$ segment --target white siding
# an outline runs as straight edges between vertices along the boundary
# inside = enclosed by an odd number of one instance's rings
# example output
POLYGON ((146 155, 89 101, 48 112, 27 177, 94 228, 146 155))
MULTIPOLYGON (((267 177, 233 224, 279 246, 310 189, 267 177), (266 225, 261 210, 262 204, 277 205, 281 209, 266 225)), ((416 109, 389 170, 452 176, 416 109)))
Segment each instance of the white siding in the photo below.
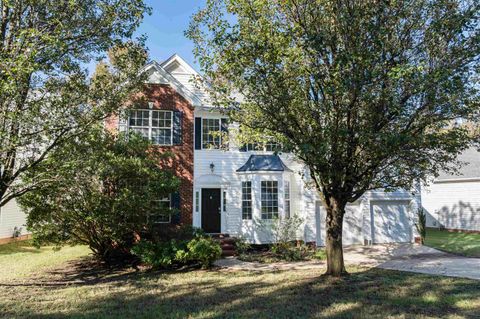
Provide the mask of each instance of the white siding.
MULTIPOLYGON (((228 182, 228 186, 222 187, 226 194, 227 198, 226 203, 226 212, 223 213, 222 220, 222 232, 229 233, 233 235, 241 235, 257 243, 268 241, 269 236, 264 232, 260 231, 262 227, 256 222, 260 219, 260 182, 263 180, 277 180, 279 189, 279 214, 283 213, 284 200, 283 185, 285 179, 289 179, 291 190, 291 214, 297 214, 307 221, 302 227, 305 235, 313 242, 315 237, 314 220, 314 207, 307 204, 307 207, 303 207, 301 177, 298 172, 302 170, 302 166, 297 162, 293 160, 291 156, 281 156, 285 164, 295 172, 291 173, 271 173, 249 174, 240 174, 236 172, 248 159, 252 153, 248 152, 212 150, 195 150, 194 163, 195 167, 194 174, 194 185, 195 191, 199 191, 203 186, 196 181, 203 176, 213 175, 218 175, 228 182), (252 181, 253 220, 242 220, 241 209, 241 182, 245 180, 252 181), (214 164, 214 171, 212 175, 210 167, 211 162, 214 164), (313 223, 309 221, 313 219, 313 223)), ((201 212, 194 212, 194 226, 201 226, 201 212)), ((314 200, 307 202, 314 203, 314 200)))
POLYGON ((443 226, 451 229, 480 230, 480 180, 454 182, 454 181, 432 183, 434 184, 422 188, 422 204, 427 212, 427 225, 431 227, 436 227, 443 226))
POLYGON ((28 233, 25 226, 26 220, 26 216, 14 200, 12 200, 4 206, 0 208, 0 239, 12 237, 14 232, 15 227, 21 228, 21 236, 28 233))
MULTIPOLYGON (((230 151, 212 150, 194 150, 194 194, 201 191, 202 186, 207 180, 219 182, 218 187, 222 189, 222 194, 226 191, 226 211, 222 213, 221 222, 221 231, 236 236, 242 235, 252 243, 263 243, 271 241, 271 237, 261 230, 255 219, 260 219, 260 180, 274 179, 279 181, 279 214, 283 214, 283 182, 287 177, 290 181, 291 195, 291 215, 296 214, 302 218, 304 222, 299 231, 299 238, 309 242, 316 242, 320 245, 324 245, 325 231, 325 216, 323 208, 316 203, 320 201, 315 189, 305 181, 306 170, 303 164, 290 155, 280 155, 283 161, 294 173, 254 174, 247 175, 235 173, 244 164, 252 153, 248 152, 240 152, 233 142, 230 138, 230 151), (252 180, 253 220, 242 220, 241 209, 241 180, 252 180), (315 206, 319 206, 318 215, 315 206), (214 171, 209 167, 214 164, 214 171)), ((412 212, 416 209, 418 199, 408 192, 402 191, 387 193, 380 191, 366 193, 358 202, 348 206, 344 224, 344 244, 361 244, 372 240, 370 200, 407 200, 409 204, 408 215, 409 220, 413 220, 412 212)), ((205 105, 209 104, 207 94, 197 88, 192 80, 193 73, 179 63, 168 66, 167 71, 189 90, 202 100, 205 105)), ((224 117, 217 111, 208 111, 204 109, 195 109, 195 117, 212 117, 219 118, 224 117)), ((199 212, 194 210, 193 221, 194 226, 200 227, 201 223, 201 202, 199 212)))
MULTIPOLYGON (((299 234, 299 238, 308 242, 316 242, 320 245, 324 245, 325 231, 325 216, 324 209, 320 208, 320 229, 317 230, 316 204, 319 200, 316 190, 310 184, 305 182, 305 166, 289 154, 280 156, 284 162, 293 172, 289 174, 281 173, 238 174, 236 170, 245 164, 252 152, 240 152, 234 145, 230 145, 230 151, 214 150, 195 150, 194 157, 194 185, 195 191, 199 191, 202 187, 196 180, 206 176, 220 176, 229 185, 220 187, 226 192, 227 198, 226 210, 222 215, 222 227, 221 231, 236 236, 242 236, 254 243, 263 243, 270 242, 271 238, 255 220, 260 220, 260 180, 274 179, 279 181, 279 213, 283 213, 283 181, 288 177, 291 185, 291 213, 300 216, 304 221, 299 234), (242 220, 241 211, 241 180, 252 180, 253 210, 253 220, 242 220), (214 164, 214 172, 211 171, 211 164, 214 164), (322 233, 317 235, 317 231, 322 233)), ((343 240, 345 245, 362 244, 372 240, 371 215, 371 201, 406 201, 408 205, 408 230, 408 237, 412 238, 414 217, 413 213, 418 205, 417 200, 410 192, 399 190, 394 192, 373 191, 365 194, 362 199, 348 206, 344 222, 343 240)), ((219 114, 202 111, 196 111, 195 117, 220 117, 219 114)), ((201 223, 201 211, 194 213, 194 226, 200 227, 201 223)), ((406 223, 397 226, 404 230, 406 223)))
POLYGON ((198 87, 199 83, 195 81, 195 79, 193 75, 188 73, 180 72, 171 72, 172 75, 183 85, 191 92, 201 99, 200 100, 204 102, 204 103, 208 103, 208 94, 206 93, 198 87))

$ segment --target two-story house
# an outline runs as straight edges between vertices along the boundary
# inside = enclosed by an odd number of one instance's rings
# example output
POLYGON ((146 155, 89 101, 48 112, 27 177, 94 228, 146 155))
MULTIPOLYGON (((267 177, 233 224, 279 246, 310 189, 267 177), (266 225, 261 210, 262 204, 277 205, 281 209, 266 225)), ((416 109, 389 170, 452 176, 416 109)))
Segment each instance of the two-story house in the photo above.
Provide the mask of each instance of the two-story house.
MULTIPOLYGON (((255 145, 237 145, 233 137, 235 125, 218 109, 211 106, 207 94, 194 83, 193 78, 201 76, 178 55, 174 55, 162 63, 152 62, 145 67, 148 76, 145 105, 136 106, 129 110, 125 119, 111 118, 108 124, 111 128, 116 127, 120 130, 133 130, 142 134, 163 149, 173 152, 176 157, 169 163, 183 180, 180 192, 165 200, 173 207, 180 207, 181 215, 162 221, 166 223, 183 223, 199 227, 210 233, 227 233, 233 236, 241 236, 253 243, 266 243, 272 239, 264 225, 277 217, 297 215, 303 220, 299 233, 299 239, 324 245, 325 215, 316 191, 309 186, 308 171, 304 164, 288 153, 274 154, 275 144, 263 146, 261 150, 255 145)), ((345 219, 344 244, 386 243, 393 242, 411 242, 414 237, 413 222, 418 203, 418 195, 402 190, 390 193, 380 191, 370 192, 348 207, 348 213, 345 219)))

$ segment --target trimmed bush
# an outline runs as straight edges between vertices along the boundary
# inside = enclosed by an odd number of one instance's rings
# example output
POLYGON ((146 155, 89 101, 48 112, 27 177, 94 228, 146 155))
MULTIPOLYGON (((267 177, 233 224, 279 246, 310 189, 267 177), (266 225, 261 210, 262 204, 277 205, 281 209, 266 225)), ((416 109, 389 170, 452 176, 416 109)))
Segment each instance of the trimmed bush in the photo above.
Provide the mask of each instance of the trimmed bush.
POLYGON ((132 253, 139 258, 141 262, 153 268, 163 268, 163 269, 180 267, 185 265, 194 264, 198 264, 205 268, 211 267, 214 261, 221 257, 221 248, 219 244, 209 237, 203 236, 197 236, 189 240, 177 240, 173 239, 165 242, 157 242, 142 240, 133 247, 132 253))
POLYGON ((211 267, 214 261, 220 258, 222 251, 220 246, 218 242, 209 237, 197 237, 190 241, 187 245, 188 249, 188 253, 190 260, 200 262, 203 268, 207 268, 211 267))

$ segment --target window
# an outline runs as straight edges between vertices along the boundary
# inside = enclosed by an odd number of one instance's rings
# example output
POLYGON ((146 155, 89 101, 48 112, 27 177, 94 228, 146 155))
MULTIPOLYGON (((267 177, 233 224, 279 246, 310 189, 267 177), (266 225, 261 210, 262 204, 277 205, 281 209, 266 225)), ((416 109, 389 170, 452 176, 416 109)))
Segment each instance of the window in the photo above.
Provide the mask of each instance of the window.
POLYGON ((166 111, 152 111, 151 139, 154 144, 163 145, 172 145, 172 112, 166 111))
POLYGON ((252 218, 252 195, 251 182, 249 181, 244 181, 246 182, 242 182, 242 219, 247 220, 251 220, 252 218))
POLYGON ((222 211, 225 212, 226 212, 226 193, 224 190, 223 195, 223 207, 222 211))
POLYGON ((202 148, 207 149, 211 148, 214 149, 219 149, 221 145, 221 128, 220 119, 203 118, 202 121, 202 148))
POLYGON ((281 144, 276 142, 269 141, 263 144, 257 143, 249 143, 245 144, 245 150, 250 152, 251 151, 255 151, 274 152, 278 151, 277 152, 281 150, 281 144))
POLYGON ((271 219, 278 218, 278 181, 261 181, 261 215, 262 219, 271 219))
POLYGON ((167 196, 169 197, 162 198, 161 200, 156 201, 158 204, 158 212, 154 213, 152 217, 153 218, 155 223, 170 223, 171 221, 171 216, 170 212, 171 208, 171 196, 167 196))
POLYGON ((284 215, 285 213, 285 218, 290 218, 290 213, 291 215, 290 208, 290 182, 288 181, 284 181, 284 196, 285 208, 284 215))
POLYGON ((195 211, 198 212, 199 212, 199 201, 200 201, 199 197, 199 193, 198 190, 195 194, 195 211))
POLYGON ((275 142, 270 141, 265 144, 265 151, 270 152, 277 152, 281 150, 281 144, 276 142, 275 142))
POLYGON ((248 143, 247 145, 246 143, 245 149, 246 147, 246 151, 259 151, 260 149, 260 148, 258 144, 259 143, 248 143))
POLYGON ((131 110, 129 116, 129 130, 136 132, 140 134, 147 139, 151 140, 154 144, 161 145, 172 145, 173 128, 172 111, 148 110, 131 110))

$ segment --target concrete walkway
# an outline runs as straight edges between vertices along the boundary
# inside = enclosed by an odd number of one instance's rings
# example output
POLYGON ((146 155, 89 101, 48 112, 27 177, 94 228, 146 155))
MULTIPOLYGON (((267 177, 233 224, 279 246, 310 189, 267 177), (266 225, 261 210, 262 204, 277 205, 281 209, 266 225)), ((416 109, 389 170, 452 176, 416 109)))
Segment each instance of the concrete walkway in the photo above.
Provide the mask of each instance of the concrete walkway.
MULTIPOLYGON (((480 258, 470 258, 458 256, 442 252, 432 248, 424 246, 407 244, 391 244, 387 245, 359 246, 346 247, 344 257, 347 264, 364 266, 428 274, 467 278, 480 280, 480 258)), ((254 262, 247 262, 241 261, 235 258, 228 258, 216 261, 216 265, 228 270, 267 271, 290 270, 325 269, 325 261, 288 262, 284 262, 265 264, 254 262)))

